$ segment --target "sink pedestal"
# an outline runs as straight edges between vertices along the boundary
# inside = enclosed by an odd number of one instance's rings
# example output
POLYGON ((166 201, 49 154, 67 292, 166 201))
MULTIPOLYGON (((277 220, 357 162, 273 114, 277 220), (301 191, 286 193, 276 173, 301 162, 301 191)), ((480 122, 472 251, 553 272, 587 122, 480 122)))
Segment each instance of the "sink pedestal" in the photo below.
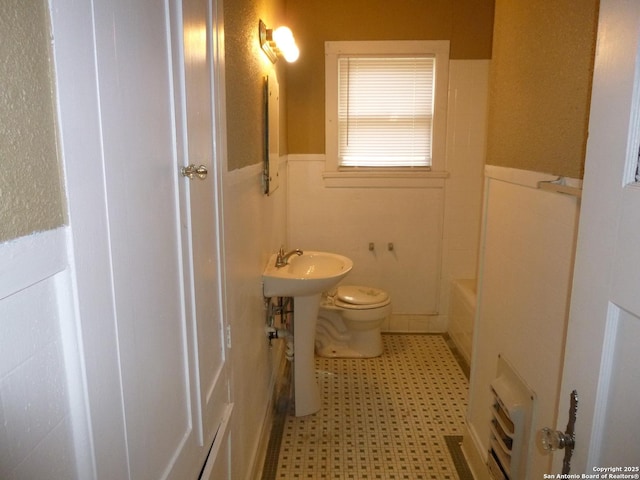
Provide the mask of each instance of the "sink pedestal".
POLYGON ((294 358, 293 362, 294 378, 295 416, 303 416, 317 412, 321 407, 320 393, 315 374, 315 331, 322 293, 337 285, 351 270, 353 266, 352 260, 339 254, 311 251, 302 252, 297 250, 284 254, 280 252, 272 255, 263 273, 263 294, 265 298, 280 297, 294 297, 294 307, 293 333, 294 339, 294 358))
POLYGON ((315 373, 315 335, 317 319, 321 298, 321 293, 311 295, 294 297, 294 318, 293 322, 294 340, 294 382, 295 416, 305 416, 319 411, 321 406, 320 392, 315 373))

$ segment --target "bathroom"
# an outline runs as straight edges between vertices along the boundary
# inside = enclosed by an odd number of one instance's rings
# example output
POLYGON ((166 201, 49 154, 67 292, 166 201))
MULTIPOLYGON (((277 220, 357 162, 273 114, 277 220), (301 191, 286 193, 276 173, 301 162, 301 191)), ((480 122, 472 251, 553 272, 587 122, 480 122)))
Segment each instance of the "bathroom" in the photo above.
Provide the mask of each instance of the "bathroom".
MULTIPOLYGON (((493 2, 434 6, 426 9, 411 2, 402 3, 405 10, 396 23, 380 12, 387 7, 381 1, 363 8, 356 2, 286 2, 282 12, 262 11, 254 2, 246 2, 246 9, 225 9, 227 65, 233 62, 226 79, 228 104, 246 104, 247 116, 228 117, 228 162, 238 162, 230 172, 229 207, 227 234, 234 239, 227 252, 232 263, 245 263, 244 272, 263 268, 270 256, 283 244, 287 250, 295 248, 333 252, 350 257, 355 265, 344 282, 379 287, 389 292, 394 306, 391 317, 382 329, 389 332, 446 333, 449 280, 453 278, 471 279, 476 277, 481 218, 490 56, 493 25, 493 2), (352 40, 361 38, 366 40, 451 39, 446 165, 447 178, 435 173, 416 186, 413 179, 400 178, 378 187, 353 188, 329 185, 323 174, 325 170, 324 73, 324 40, 352 40), (262 170, 252 159, 259 155, 261 146, 244 141, 258 128, 246 122, 246 118, 260 118, 260 88, 263 75, 273 75, 272 68, 276 70, 281 97, 279 187, 266 197, 255 188, 262 170), (272 66, 266 56, 246 40, 256 33, 252 17, 258 16, 269 26, 277 26, 281 17, 293 32, 301 52, 299 60, 288 64, 280 60, 272 66), (248 205, 254 213, 246 215, 248 205)), ((242 290, 229 291, 230 305, 256 328, 262 328, 251 320, 261 306, 256 304, 257 284, 245 283, 242 290), (253 303, 253 313, 246 310, 253 303)), ((237 361, 249 366, 258 363, 265 347, 259 338, 251 338, 246 350, 254 353, 237 361)), ((253 399, 253 391, 241 392, 253 399)))
MULTIPOLYGON (((261 272, 278 247, 326 250, 347 255, 356 263, 350 281, 387 289, 393 297, 394 311, 383 331, 450 334, 472 366, 467 432, 463 447, 475 471, 482 471, 490 434, 491 384, 502 354, 538 395, 534 429, 562 424, 556 417, 579 207, 577 193, 583 173, 598 2, 590 1, 577 10, 571 2, 527 2, 526 6, 504 1, 464 0, 453 2, 348 2, 337 0, 231 0, 214 3, 216 60, 224 64, 224 90, 215 90, 214 104, 226 106, 225 135, 217 138, 227 163, 218 166, 221 261, 224 283, 215 287, 223 310, 224 367, 219 374, 229 392, 219 429, 199 435, 222 440, 214 448, 233 478, 257 478, 269 435, 274 392, 280 382, 285 345, 266 341, 261 272), (324 176, 324 40, 450 40, 446 150, 440 175, 435 170, 418 185, 402 182, 360 189, 331 185, 324 176), (265 75, 279 82, 278 186, 265 196, 263 186, 263 84, 265 75), (258 20, 272 27, 285 22, 293 31, 302 53, 297 63, 270 62, 258 44, 258 20), (471 340, 470 313, 460 323, 449 317, 452 297, 463 296, 483 310, 471 340), (475 286, 475 278, 482 278, 478 297, 453 294, 452 284, 475 286), (561 176, 568 180, 565 196, 539 189, 561 176), (531 101, 550 94, 549 103, 531 101)), ((6 74, 16 87, 41 81, 37 112, 50 108, 33 144, 46 143, 45 153, 6 155, 28 165, 31 176, 3 177, 3 193, 16 200, 12 210, 3 209, 0 254, 3 267, 0 312, 18 319, 1 337, 0 392, 3 400, 0 445, 17 444, 16 450, 0 449, 0 466, 8 468, 7 479, 22 472, 58 472, 60 478, 138 478, 132 465, 146 469, 144 440, 135 435, 136 418, 124 418, 122 352, 132 352, 136 329, 117 320, 108 294, 110 273, 99 255, 111 237, 102 214, 117 195, 103 196, 105 165, 100 159, 101 131, 83 115, 98 108, 89 86, 96 84, 93 29, 104 34, 96 39, 108 45, 111 20, 128 18, 119 4, 95 0, 95 10, 68 0, 50 0, 54 66, 50 74, 46 47, 29 51, 31 60, 44 62, 44 77, 28 71, 6 74), (39 318, 27 335, 20 327, 21 317, 39 318), (68 119, 76 120, 69 135, 68 119), (55 142, 58 127, 63 143, 55 142), (45 283, 44 290, 30 288, 45 283)), ((49 45, 48 35, 31 37, 29 26, 49 23, 46 2, 40 19, 10 33, 16 45, 49 45)), ((559 460, 531 446, 531 478, 540 478, 559 460)), ((0 17, 31 19, 33 14, 9 2, 0 6, 0 17)), ((138 40, 141 51, 151 53, 163 43, 147 29, 138 40)), ((34 124, 28 116, 9 128, 18 138, 34 124)), ((113 177, 144 178, 157 172, 132 169, 130 175, 107 171, 113 177)), ((150 236, 140 254, 160 247, 160 236, 150 236)), ((12 111, 17 97, 2 97, 0 112, 12 111)), ((145 93, 160 87, 159 75, 148 75, 145 93)), ((155 362, 173 352, 143 348, 155 362)), ((147 413, 161 417, 166 413, 149 403, 147 413)), ((155 206, 148 217, 162 217, 166 212, 155 206)), ((140 128, 154 118, 142 110, 140 128)), ((154 2, 137 5, 157 14, 154 2)), ((194 400, 187 409, 197 412, 200 404, 194 400)), ((124 48, 113 59, 132 53, 124 48)))
MULTIPOLYGON (((279 188, 266 198, 254 190, 261 166, 246 164, 229 173, 234 180, 228 196, 239 200, 231 203, 231 235, 241 243, 241 232, 253 232, 248 238, 262 238, 262 254, 248 245, 229 248, 234 262, 246 262, 245 272, 264 266, 270 255, 280 247, 330 251, 350 257, 355 265, 346 282, 383 288, 390 293, 394 307, 384 332, 448 332, 456 341, 464 357, 471 358, 470 322, 451 324, 448 316, 452 281, 473 284, 479 268, 483 202, 514 207, 514 212, 531 212, 520 217, 525 224, 499 226, 500 231, 536 231, 527 227, 542 218, 530 204, 518 206, 529 185, 558 178, 549 172, 580 180, 588 102, 588 77, 593 59, 590 46, 581 58, 575 54, 577 46, 592 45, 596 19, 595 10, 581 18, 584 35, 565 45, 574 63, 571 68, 576 80, 582 71, 583 81, 578 90, 572 80, 558 96, 573 99, 575 121, 562 121, 575 126, 575 131, 565 128, 552 148, 562 149, 562 166, 527 164, 548 157, 544 151, 511 157, 510 150, 535 147, 506 144, 497 139, 491 146, 501 162, 485 176, 488 128, 490 68, 494 27, 494 2, 449 3, 440 14, 407 2, 393 8, 407 8, 410 12, 391 16, 379 13, 384 3, 369 4, 364 10, 356 3, 315 2, 287 2, 282 15, 301 49, 301 57, 294 63, 276 62, 281 100, 286 102, 286 118, 281 118, 279 188), (450 49, 445 178, 431 177, 421 185, 396 183, 362 187, 335 185, 342 180, 323 175, 326 170, 324 111, 324 44, 326 40, 387 39, 451 39, 450 49), (485 182, 510 185, 519 181, 523 192, 484 199, 485 182), (255 213, 249 222, 245 214, 248 198, 255 213), (282 221, 282 229, 268 230, 267 225, 276 225, 282 221), (537 170, 545 174, 528 174, 521 170, 537 170), (415 18, 415 27, 404 19, 415 18), (522 179, 509 179, 511 175, 522 175, 522 179), (456 336, 457 328, 468 333, 456 336)), ((551 201, 537 191, 526 202, 539 202, 553 213, 539 227, 552 254, 538 265, 544 275, 544 266, 571 262, 578 211, 576 197, 556 195, 551 201), (547 227, 559 223, 558 230, 547 227)), ((233 78, 227 77, 227 98, 235 104, 260 85, 260 73, 268 75, 272 66, 245 43, 255 30, 244 9, 239 13, 226 12, 226 20, 244 23, 237 36, 227 33, 227 56, 245 56, 233 78)), ((486 360, 479 372, 484 386, 495 377, 495 356, 504 349, 500 337, 527 351, 519 342, 521 328, 514 323, 497 334, 491 327, 485 334, 496 338, 482 346, 486 360)), ((570 277, 567 264, 554 275, 540 294, 549 299, 549 319, 565 316, 570 277)), ((482 452, 487 446, 489 401, 481 384, 471 410, 477 418, 465 449, 482 452)), ((539 38, 555 38, 559 33, 544 35, 536 31, 542 11, 520 12, 498 2, 498 14, 514 16, 508 25, 537 40, 529 49, 539 48, 539 38)), ((229 129, 229 161, 252 158, 245 141, 250 127, 237 118, 229 129)), ((247 285, 245 291, 230 292, 231 301, 249 322, 247 306, 257 287, 247 285)), ((508 241, 492 247, 503 253, 517 245, 516 252, 543 243, 535 232, 525 243, 508 241)), ((527 330, 529 340, 536 338, 557 350, 556 331, 527 330)), ((519 104, 510 96, 518 93, 507 89, 509 96, 494 115, 505 115, 506 105, 519 104)), ((513 297, 523 296, 523 306, 536 300, 518 292, 519 281, 511 282, 513 297)), ((547 469, 551 457, 536 451, 540 471, 547 469)), ((509 86, 518 73, 515 67, 498 80, 509 86)), ((501 130, 526 128, 500 117, 501 130)), ((245 360, 249 366, 258 361, 260 345, 253 343, 255 354, 245 360)), ((553 421, 549 410, 539 417, 540 428, 553 421)), ((278 23, 277 16, 256 12, 269 25, 278 23)), ((559 372, 560 352, 548 367, 559 372)), ((534 387, 542 395, 546 387, 541 379, 534 387)), ((532 315, 526 312, 516 313, 526 320, 532 315)), ((523 135, 518 129, 506 139, 523 135)), ((534 269, 537 264, 516 266, 534 269)), ((254 118, 261 113, 255 106, 254 118)))

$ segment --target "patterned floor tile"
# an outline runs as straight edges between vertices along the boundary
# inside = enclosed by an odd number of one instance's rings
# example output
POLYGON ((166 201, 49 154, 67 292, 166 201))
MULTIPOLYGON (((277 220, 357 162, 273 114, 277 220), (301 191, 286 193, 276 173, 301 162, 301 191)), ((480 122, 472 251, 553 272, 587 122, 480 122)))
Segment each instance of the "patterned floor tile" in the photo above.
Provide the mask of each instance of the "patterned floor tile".
POLYGON ((316 374, 322 396, 322 409, 315 414, 303 417, 287 416, 284 423, 275 479, 362 479, 461 480, 449 450, 447 436, 462 435, 468 395, 468 380, 442 335, 418 335, 384 334, 384 355, 373 359, 352 359, 316 358, 316 374))

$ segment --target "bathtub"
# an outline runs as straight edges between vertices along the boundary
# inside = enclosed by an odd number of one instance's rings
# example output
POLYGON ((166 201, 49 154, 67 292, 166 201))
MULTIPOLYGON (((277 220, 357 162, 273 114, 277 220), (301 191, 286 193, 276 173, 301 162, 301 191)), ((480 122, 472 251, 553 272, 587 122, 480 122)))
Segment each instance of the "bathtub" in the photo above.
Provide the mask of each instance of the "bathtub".
POLYGON ((476 279, 454 279, 451 283, 449 307, 449 334, 464 359, 470 364, 471 357, 473 330, 476 307, 476 279))

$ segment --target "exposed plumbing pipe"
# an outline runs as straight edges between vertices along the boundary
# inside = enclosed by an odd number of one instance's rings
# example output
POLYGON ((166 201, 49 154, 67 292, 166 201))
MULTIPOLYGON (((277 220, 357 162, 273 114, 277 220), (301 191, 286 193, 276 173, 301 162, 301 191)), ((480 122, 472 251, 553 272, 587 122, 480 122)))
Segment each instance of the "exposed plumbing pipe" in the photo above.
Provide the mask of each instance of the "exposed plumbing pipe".
POLYGON ((294 357, 294 348, 293 337, 292 335, 288 335, 287 340, 287 345, 285 353, 285 356, 288 361, 293 361, 294 357))
POLYGON ((285 356, 288 361, 293 361, 294 351, 293 335, 288 328, 290 326, 289 315, 293 313, 292 306, 292 299, 284 297, 277 297, 277 304, 272 303, 273 298, 265 298, 265 306, 267 321, 265 327, 265 333, 268 339, 270 347, 273 339, 282 339, 286 340, 286 345, 285 356), (276 316, 280 316, 280 323, 283 328, 276 328, 276 316))
POLYGON ((285 339, 291 335, 289 331, 285 329, 278 329, 274 327, 269 326, 265 326, 265 331, 267 336, 270 340, 273 339, 285 339))
POLYGON ((285 356, 287 360, 292 361, 294 357, 294 347, 293 336, 288 330, 284 329, 277 329, 273 327, 265 326, 265 332, 269 340, 270 345, 273 339, 282 339, 286 340, 286 345, 285 356))

